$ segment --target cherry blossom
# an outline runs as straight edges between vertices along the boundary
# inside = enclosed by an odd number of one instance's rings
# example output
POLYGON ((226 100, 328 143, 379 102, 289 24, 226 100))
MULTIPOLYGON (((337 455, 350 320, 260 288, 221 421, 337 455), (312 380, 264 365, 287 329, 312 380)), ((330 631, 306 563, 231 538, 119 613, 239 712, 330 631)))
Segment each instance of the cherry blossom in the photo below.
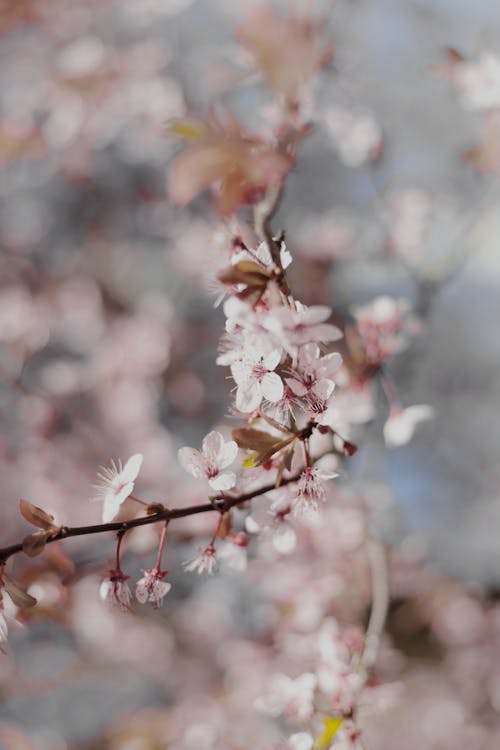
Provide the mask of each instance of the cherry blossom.
POLYGON ((293 377, 285 379, 287 384, 295 395, 299 396, 303 396, 322 379, 332 380, 334 375, 337 373, 342 363, 342 358, 339 353, 333 352, 321 357, 319 348, 317 344, 312 343, 301 346, 298 355, 296 368, 293 371, 293 377))
POLYGON ((322 379, 309 389, 306 394, 303 406, 304 410, 316 424, 327 426, 331 426, 336 416, 336 412, 332 406, 331 401, 331 397, 335 388, 335 383, 327 379, 322 379))
POLYGON ((500 109, 500 58, 495 54, 489 51, 483 53, 476 62, 463 62, 457 65, 456 81, 463 94, 463 103, 466 108, 477 111, 500 109))
POLYGON ((269 691, 266 695, 258 698, 255 702, 255 707, 260 711, 274 717, 281 715, 294 718, 298 723, 310 719, 314 711, 313 698, 317 682, 315 675, 309 672, 305 672, 295 679, 283 674, 275 674, 271 680, 269 691))
POLYGON ((119 570, 110 570, 107 578, 100 584, 99 593, 101 600, 109 603, 123 611, 129 611, 132 596, 130 588, 127 582, 129 577, 119 570))
POLYGON ((246 547, 239 544, 234 538, 232 541, 222 544, 218 550, 217 555, 218 560, 226 567, 239 572, 244 572, 247 568, 248 561, 246 547))
POLYGON ((275 335, 277 341, 294 357, 297 353, 298 347, 308 343, 332 342, 342 338, 342 332, 335 326, 325 322, 331 315, 331 308, 321 305, 307 307, 299 303, 296 310, 284 307, 273 308, 267 315, 264 321, 264 327, 275 335))
POLYGON ((380 126, 370 112, 352 112, 336 107, 331 107, 326 114, 326 123, 334 141, 340 157, 344 163, 351 167, 359 167, 367 160, 376 158, 380 153, 382 142, 382 132, 380 126))
POLYGON ((95 486, 97 494, 93 500, 99 501, 104 500, 102 518, 104 523, 110 522, 117 513, 121 505, 133 491, 135 479, 137 478, 143 459, 142 454, 135 454, 131 456, 123 467, 119 459, 116 464, 113 460, 110 467, 103 467, 98 475, 99 481, 95 486))
POLYGON ((339 474, 323 471, 316 467, 307 467, 303 472, 297 484, 296 493, 293 503, 293 511, 295 515, 301 515, 305 513, 318 512, 318 503, 325 501, 325 489, 322 480, 333 479, 339 474))
POLYGON ((187 572, 196 572, 199 574, 207 573, 208 575, 212 575, 217 567, 216 552, 215 548, 212 543, 204 549, 198 548, 199 554, 193 558, 183 563, 184 570, 187 572))
POLYGON ((387 295, 383 295, 374 299, 370 304, 357 308, 354 312, 357 323, 357 329, 362 340, 366 355, 373 364, 380 365, 389 357, 398 352, 403 348, 406 342, 405 331, 405 319, 408 312, 408 305, 405 299, 395 299, 387 295))
POLYGON ((143 604, 149 601, 156 608, 161 606, 164 598, 171 588, 171 584, 163 580, 167 571, 160 571, 155 568, 148 570, 143 570, 144 576, 136 584, 135 594, 138 601, 143 604))
POLYGON ((384 426, 384 438, 387 446, 392 448, 404 445, 410 441, 418 424, 422 421, 432 419, 434 415, 434 411, 432 407, 428 405, 414 405, 403 409, 395 407, 391 409, 389 417, 384 426))
POLYGON ((281 361, 282 353, 280 349, 274 349, 266 355, 254 349, 247 352, 245 359, 235 362, 231 367, 231 373, 237 385, 236 400, 236 406, 239 411, 246 413, 252 412, 260 406, 263 398, 273 403, 280 401, 284 391, 283 383, 278 374, 274 371, 281 361))
POLYGON ((182 467, 195 478, 206 478, 211 488, 216 491, 223 491, 228 490, 235 486, 237 476, 232 472, 223 472, 236 458, 238 447, 234 441, 225 442, 223 436, 218 431, 210 431, 203 440, 201 452, 193 448, 185 447, 178 450, 178 460, 182 467))

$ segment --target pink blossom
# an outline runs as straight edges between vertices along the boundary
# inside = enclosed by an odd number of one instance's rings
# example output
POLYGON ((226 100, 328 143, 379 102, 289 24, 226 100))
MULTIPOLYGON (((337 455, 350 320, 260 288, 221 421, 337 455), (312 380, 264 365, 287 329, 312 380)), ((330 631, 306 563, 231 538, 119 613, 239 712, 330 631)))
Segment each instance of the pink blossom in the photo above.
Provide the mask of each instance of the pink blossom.
POLYGON ((222 472, 235 460, 238 449, 237 444, 233 441, 225 442, 223 437, 218 431, 210 431, 203 440, 201 452, 193 448, 185 447, 178 450, 178 460, 182 467, 195 478, 206 478, 211 488, 216 491, 223 491, 228 490, 235 486, 237 476, 232 472, 222 472))
POLYGON ((199 574, 207 573, 208 575, 212 575, 217 567, 216 552, 215 548, 212 544, 205 548, 206 549, 197 548, 199 553, 197 556, 183 563, 184 570, 187 572, 196 572, 199 574))
POLYGON ((357 308, 354 313, 357 323, 357 330, 362 340, 366 355, 372 363, 380 365, 389 357, 398 352, 403 348, 406 342, 404 334, 405 318, 408 311, 407 302, 403 299, 395 299, 386 295, 382 295, 373 300, 370 304, 357 308))
POLYGON ((322 480, 333 479, 339 474, 322 471, 316 467, 307 467, 302 473, 297 484, 296 492, 296 496, 293 502, 293 511, 295 515, 301 515, 305 513, 314 512, 318 511, 318 503, 325 501, 325 489, 322 480))
POLYGON ((164 598, 171 588, 171 584, 163 580, 167 572, 154 569, 150 570, 143 570, 144 576, 136 584, 136 588, 135 592, 137 600, 142 604, 148 601, 156 608, 161 606, 164 598))
POLYGON ((337 373, 342 363, 342 358, 340 354, 336 352, 330 353, 320 358, 320 351, 317 344, 311 343, 300 347, 298 355, 296 368, 293 371, 293 377, 286 380, 287 384, 295 395, 302 397, 314 386, 322 379, 332 380, 333 376, 337 373))
POLYGON ((298 347, 312 342, 331 342, 342 338, 342 333, 336 326, 324 322, 331 316, 331 309, 327 306, 315 306, 307 307, 298 303, 298 309, 294 310, 284 307, 276 307, 269 311, 263 323, 264 327, 274 334, 277 341, 294 357, 297 353, 298 347))
POLYGON ((99 590, 99 594, 102 601, 109 603, 123 611, 129 611, 132 596, 130 588, 127 582, 129 577, 119 570, 110 570, 107 578, 101 584, 99 590))
POLYGON ((427 405, 414 405, 404 409, 396 408, 392 408, 389 417, 384 426, 384 438, 387 446, 392 448, 404 445, 410 441, 413 436, 417 425, 422 421, 433 418, 434 412, 431 406, 427 405))
POLYGON ((284 389, 280 376, 274 371, 281 361, 282 353, 280 349, 275 349, 266 354, 254 349, 247 351, 244 359, 234 363, 231 367, 231 373, 237 385, 236 400, 236 406, 241 412, 248 413, 258 408, 264 398, 273 403, 279 402, 283 395, 284 389))
POLYGON ((345 164, 351 167, 361 166, 366 160, 375 158, 379 155, 382 144, 382 132, 380 126, 370 112, 352 112, 336 107, 329 109, 326 115, 326 123, 332 136, 341 159, 345 164))
POLYGON ((241 572, 245 571, 248 563, 246 546, 240 545, 234 538, 229 542, 222 544, 217 553, 219 561, 225 566, 236 571, 241 572))
POLYGON ((98 475, 99 481, 95 486, 97 494, 93 500, 104 501, 102 518, 104 523, 110 522, 117 513, 121 505, 133 491, 134 487, 134 482, 139 472, 143 459, 142 454, 134 454, 126 463, 123 467, 119 459, 116 464, 113 460, 110 467, 104 467, 98 475))
POLYGON ((314 674, 307 672, 294 679, 284 674, 275 674, 271 681, 269 692, 255 701, 255 707, 260 711, 274 717, 281 715, 292 717, 300 722, 310 719, 314 711, 313 699, 316 686, 316 678, 314 674))
POLYGON ((500 58, 492 52, 484 52, 477 62, 466 62, 458 64, 456 79, 458 86, 463 91, 463 100, 464 106, 471 110, 480 111, 500 109, 500 58))
POLYGON ((336 413, 331 404, 330 399, 333 393, 335 386, 333 381, 326 379, 322 379, 309 389, 306 394, 303 406, 304 410, 311 418, 315 423, 326 426, 331 426, 335 418, 336 413))

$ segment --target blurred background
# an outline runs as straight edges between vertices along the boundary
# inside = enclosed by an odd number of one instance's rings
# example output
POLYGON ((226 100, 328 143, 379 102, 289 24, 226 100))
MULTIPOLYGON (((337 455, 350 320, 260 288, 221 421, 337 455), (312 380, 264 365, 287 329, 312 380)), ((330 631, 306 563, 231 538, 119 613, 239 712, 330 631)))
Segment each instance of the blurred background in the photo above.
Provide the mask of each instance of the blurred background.
MULTIPOLYGON (((165 136, 165 121, 186 112, 231 111, 248 129, 264 132, 272 98, 251 71, 246 52, 236 43, 234 30, 258 3, 196 0, 72 0, 0 0, 0 460, 2 480, 0 542, 6 545, 25 533, 26 523, 18 517, 18 497, 24 497, 72 525, 99 521, 100 507, 88 504, 98 465, 142 451, 141 495, 152 500, 182 494, 176 505, 195 502, 197 490, 186 486, 175 458, 179 445, 197 445, 207 430, 227 419, 229 400, 227 373, 215 365, 215 353, 224 322, 211 278, 227 260, 223 226, 202 197, 185 209, 174 208, 167 198, 167 169, 179 146, 165 136)), ((410 444, 388 451, 382 436, 388 407, 380 393, 375 418, 355 435, 361 449, 345 468, 353 487, 369 487, 379 496, 378 531, 436 573, 448 573, 481 591, 496 592, 500 582, 499 488, 500 312, 499 189, 492 170, 478 171, 466 156, 482 139, 478 114, 468 110, 447 76, 448 47, 471 59, 489 50, 500 55, 500 4, 467 0, 318 0, 307 9, 325 22, 325 34, 336 45, 333 65, 319 76, 309 114, 315 128, 302 145, 274 226, 284 229, 294 260, 289 279, 299 300, 332 305, 339 320, 350 320, 353 309, 383 294, 406 298, 420 323, 408 350, 391 361, 389 369, 403 405, 430 403, 436 418, 419 426, 410 444)), ((116 635, 116 621, 103 611, 94 591, 111 546, 98 537, 68 545, 78 570, 69 623, 55 582, 61 571, 73 576, 70 560, 57 553, 42 564, 42 612, 12 639, 17 665, 0 659, 0 742, 7 748, 108 748, 130 750, 168 746, 167 738, 135 743, 109 722, 143 706, 164 706, 191 675, 193 655, 176 664, 183 676, 165 684, 156 653, 182 652, 178 631, 162 622, 172 614, 149 613, 128 625, 114 656, 107 653, 105 639, 116 635), (47 681, 48 662, 57 666, 47 681)), ((265 595, 235 575, 200 584, 174 570, 192 549, 191 538, 209 527, 201 520, 192 523, 170 551, 178 625, 189 631, 189 602, 198 601, 198 613, 209 613, 208 601, 224 588, 226 615, 241 638, 238 659, 250 661, 243 638, 258 636, 266 621, 265 595)), ((147 567, 152 543, 146 532, 131 545, 147 567)), ((190 740, 185 747, 210 748, 203 727, 190 740)), ((155 713, 137 720, 150 726, 157 720, 155 713)), ((285 13, 290 4, 273 4, 285 13)))

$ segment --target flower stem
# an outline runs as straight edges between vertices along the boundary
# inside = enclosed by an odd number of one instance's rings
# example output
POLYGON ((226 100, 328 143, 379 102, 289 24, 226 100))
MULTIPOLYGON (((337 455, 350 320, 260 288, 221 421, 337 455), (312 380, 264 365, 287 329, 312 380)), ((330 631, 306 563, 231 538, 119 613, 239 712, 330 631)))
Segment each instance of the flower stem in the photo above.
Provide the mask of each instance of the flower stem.
POLYGON ((161 561, 166 538, 167 531, 170 521, 171 520, 167 519, 164 524, 161 534, 159 544, 157 558, 154 570, 157 573, 159 573, 161 568, 161 561))

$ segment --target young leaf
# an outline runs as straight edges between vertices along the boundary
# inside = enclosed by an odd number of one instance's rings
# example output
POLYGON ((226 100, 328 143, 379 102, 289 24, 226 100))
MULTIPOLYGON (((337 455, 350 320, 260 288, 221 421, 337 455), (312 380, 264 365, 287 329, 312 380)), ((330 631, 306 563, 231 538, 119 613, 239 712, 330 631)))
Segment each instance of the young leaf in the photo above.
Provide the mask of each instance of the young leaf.
POLYGON ((4 587, 15 605, 21 608, 34 606, 37 602, 37 600, 22 589, 15 580, 11 578, 8 574, 4 573, 3 578, 4 587))
POLYGON ((54 517, 45 512, 44 510, 28 502, 27 500, 21 499, 19 503, 20 513, 28 522, 42 529, 47 530, 52 529, 54 525, 54 517))

